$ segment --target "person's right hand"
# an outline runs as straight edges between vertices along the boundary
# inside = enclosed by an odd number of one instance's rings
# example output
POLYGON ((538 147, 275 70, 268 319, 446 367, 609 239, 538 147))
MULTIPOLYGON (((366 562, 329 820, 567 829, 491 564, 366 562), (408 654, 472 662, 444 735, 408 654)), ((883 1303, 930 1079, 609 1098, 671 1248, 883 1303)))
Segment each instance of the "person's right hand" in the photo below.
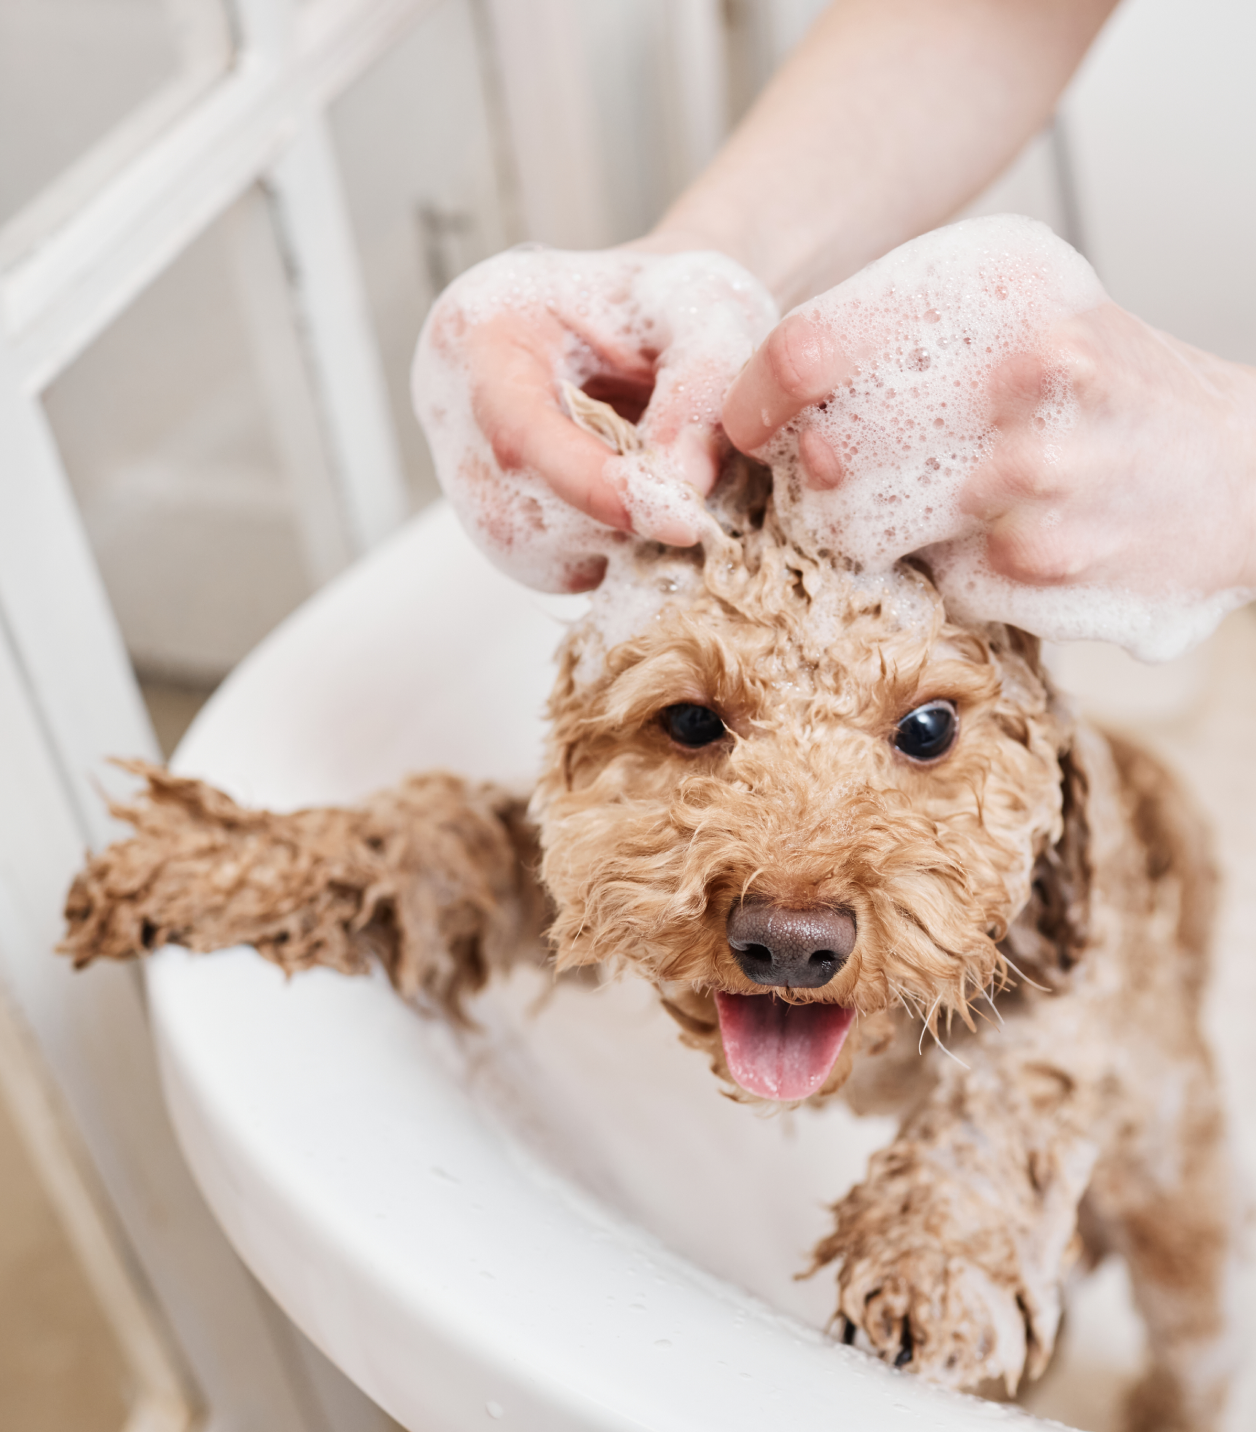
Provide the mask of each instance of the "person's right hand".
MULTIPOLYGON (((1014 353, 984 375, 988 452, 961 487, 952 514, 956 536, 980 532, 990 570, 1014 583, 1038 587, 1094 585, 1152 595, 1173 588, 1207 597, 1256 584, 1256 371, 1193 349, 1108 302, 1052 326, 1041 338, 1040 351, 1014 353), (1053 426, 1042 415, 1067 394, 1067 422, 1053 426)), ((733 443, 752 452, 817 402, 838 403, 860 360, 843 349, 833 331, 800 311, 781 323, 729 392, 724 413, 733 443)), ((816 492, 836 490, 849 478, 842 452, 822 429, 804 426, 798 438, 803 481, 816 492)))
POLYGON ((1083 259, 1039 224, 993 217, 924 235, 783 319, 731 387, 724 404, 725 429, 733 443, 774 463, 778 508, 792 529, 874 571, 911 552, 924 556, 952 614, 968 621, 1003 621, 1052 639, 1095 637, 1118 642, 1150 660, 1172 655, 1209 632, 1222 615, 1256 592, 1256 371, 1203 353, 1157 331, 1109 301, 1083 259))
POLYGON ((474 535, 498 565, 530 585, 552 590, 583 590, 599 581, 606 552, 628 532, 679 546, 697 541, 694 498, 710 492, 726 448, 719 419, 725 388, 776 319, 775 304, 756 279, 727 257, 714 253, 662 254, 625 249, 579 254, 531 247, 508 250, 460 277, 438 300, 421 336, 414 372, 414 401, 432 446, 441 483, 474 535), (635 458, 621 457, 573 421, 562 400, 563 380, 606 402, 638 426, 644 451, 635 458))

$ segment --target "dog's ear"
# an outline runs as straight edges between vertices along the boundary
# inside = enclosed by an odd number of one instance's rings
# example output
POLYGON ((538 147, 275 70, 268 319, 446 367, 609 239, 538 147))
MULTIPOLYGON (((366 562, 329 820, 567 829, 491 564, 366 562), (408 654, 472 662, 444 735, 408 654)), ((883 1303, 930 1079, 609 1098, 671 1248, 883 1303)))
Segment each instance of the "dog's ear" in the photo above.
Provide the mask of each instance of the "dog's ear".
POLYGON ((1008 649, 1023 661, 1038 678, 1050 685, 1042 658, 1041 642, 1038 637, 1017 627, 1010 625, 1002 628, 1008 649))
POLYGON ((1054 952, 1056 968, 1064 972, 1074 967, 1090 940, 1090 896, 1091 874, 1087 812, 1089 785, 1077 746, 1071 743, 1060 755, 1063 830, 1059 839, 1042 851, 1035 865, 1029 914, 1038 933, 1054 952))
POLYGON ((1029 900, 1009 930, 1008 948, 1018 962, 1030 962, 1050 982, 1051 975, 1069 971, 1079 960, 1090 941, 1090 896, 1091 878, 1090 839, 1087 811, 1089 787, 1082 748, 1072 735, 1073 717, 1056 694, 1042 659, 1041 642, 1034 636, 1011 626, 999 629, 1002 645, 1046 687, 1049 705, 1058 724, 1062 830, 1058 839, 1041 851, 1034 865, 1029 900))

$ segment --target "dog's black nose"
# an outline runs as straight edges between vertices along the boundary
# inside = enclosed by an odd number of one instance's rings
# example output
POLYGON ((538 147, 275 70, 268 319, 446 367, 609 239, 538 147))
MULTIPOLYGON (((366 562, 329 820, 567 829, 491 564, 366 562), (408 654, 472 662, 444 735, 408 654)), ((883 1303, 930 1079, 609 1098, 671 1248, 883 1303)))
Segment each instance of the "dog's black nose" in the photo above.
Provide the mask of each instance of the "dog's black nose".
POLYGON ((761 985, 812 988, 828 984, 845 962, 856 944, 856 921, 849 911, 825 907, 794 909, 753 901, 736 903, 731 910, 727 925, 728 941, 739 967, 749 979, 761 985))

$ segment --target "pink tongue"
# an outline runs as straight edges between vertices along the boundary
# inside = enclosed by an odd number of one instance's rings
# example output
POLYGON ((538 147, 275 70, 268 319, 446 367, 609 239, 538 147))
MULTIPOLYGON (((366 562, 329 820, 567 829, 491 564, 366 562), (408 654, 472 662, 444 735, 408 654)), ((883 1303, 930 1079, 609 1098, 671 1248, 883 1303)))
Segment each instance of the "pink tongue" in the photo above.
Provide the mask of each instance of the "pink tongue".
POLYGON ((854 1016, 854 1010, 831 1004, 814 1003, 792 1005, 771 994, 752 996, 716 992, 724 1052, 733 1077, 743 1089, 765 1098, 784 1101, 803 1099, 823 1085, 841 1049, 854 1016))

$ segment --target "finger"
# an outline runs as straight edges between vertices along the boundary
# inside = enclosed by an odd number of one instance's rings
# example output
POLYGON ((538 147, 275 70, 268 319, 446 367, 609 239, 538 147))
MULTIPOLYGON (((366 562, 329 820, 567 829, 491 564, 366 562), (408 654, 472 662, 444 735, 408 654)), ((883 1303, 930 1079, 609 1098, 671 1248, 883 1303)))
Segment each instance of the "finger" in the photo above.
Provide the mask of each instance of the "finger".
POLYGON ((702 497, 707 496, 716 484, 729 446, 720 433, 694 424, 681 430, 670 445, 671 468, 702 497))
POLYGON ((689 365, 682 368, 660 368, 651 399, 638 425, 648 446, 668 451, 672 468, 702 496, 706 496, 714 486, 730 447, 719 424, 720 401, 728 380, 727 371, 710 362, 699 366, 689 365))
POLYGON ((1012 355, 996 368, 990 378, 987 389, 990 421, 1004 431, 1031 424, 1048 393, 1052 371, 1041 355, 1027 352, 1012 355))
POLYGON ((1035 428, 1022 426, 999 431, 990 457, 975 470, 964 485, 959 502, 961 511, 986 523, 1018 510, 1042 512, 1047 506, 1066 507, 1076 484, 1075 456, 1070 445, 1049 444, 1035 428))
POLYGON ((824 399, 853 374, 855 361, 842 349, 831 327, 803 311, 789 315, 776 327, 733 382, 723 402, 723 425, 732 443, 741 450, 751 452, 762 446, 781 426, 807 407, 824 399))
POLYGON ((604 471, 613 454, 604 442, 578 428, 560 406, 555 386, 553 346, 519 324, 492 322, 469 343, 473 368, 472 403, 474 416, 501 469, 538 472, 560 498, 596 520, 619 530, 631 531, 631 522, 613 478, 604 471))
POLYGON ((1001 517, 991 524, 987 532, 986 555, 990 566, 995 572, 1016 582, 1034 586, 1056 586, 1075 582, 1082 578, 1089 564, 1080 545, 1051 511, 1020 508, 1001 517))
POLYGON ((807 428, 799 436, 799 455, 808 487, 814 490, 832 490, 839 486, 846 476, 846 468, 832 445, 815 428, 807 428))

